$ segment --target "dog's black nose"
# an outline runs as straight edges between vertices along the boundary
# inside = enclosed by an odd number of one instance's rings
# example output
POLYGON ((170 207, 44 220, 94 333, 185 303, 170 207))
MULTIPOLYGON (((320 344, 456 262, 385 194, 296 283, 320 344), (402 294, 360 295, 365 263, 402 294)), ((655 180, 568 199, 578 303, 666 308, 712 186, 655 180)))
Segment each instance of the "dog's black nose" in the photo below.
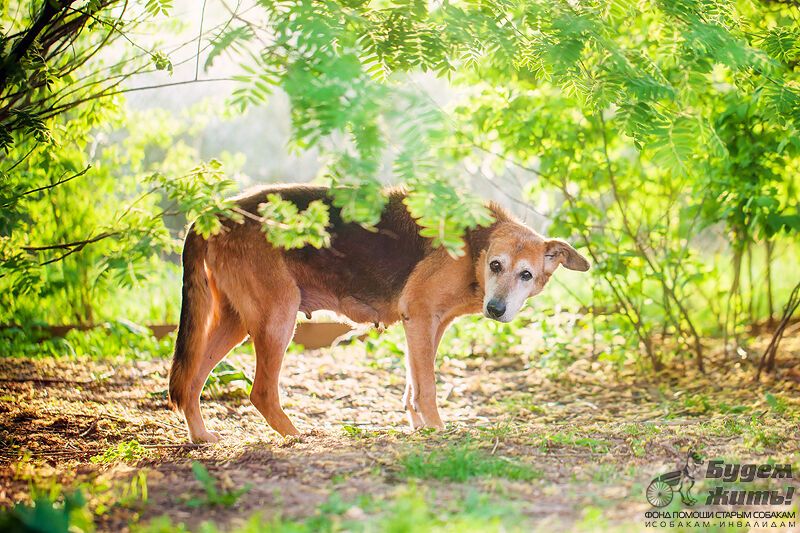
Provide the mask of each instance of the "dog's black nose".
POLYGON ((488 314, 493 318, 498 318, 502 316, 506 311, 506 307, 505 302, 497 299, 491 299, 487 304, 486 309, 488 314))

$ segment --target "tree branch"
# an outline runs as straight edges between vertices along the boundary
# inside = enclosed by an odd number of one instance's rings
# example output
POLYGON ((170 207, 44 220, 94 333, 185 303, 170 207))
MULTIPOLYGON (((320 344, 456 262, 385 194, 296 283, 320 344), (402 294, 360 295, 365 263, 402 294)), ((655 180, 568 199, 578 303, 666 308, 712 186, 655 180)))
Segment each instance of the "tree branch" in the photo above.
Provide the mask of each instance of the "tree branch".
POLYGON ((41 246, 24 246, 20 248, 30 252, 37 251, 43 251, 59 249, 71 249, 75 248, 80 249, 87 245, 115 235, 118 235, 122 232, 116 231, 114 232, 104 232, 94 237, 88 239, 77 241, 41 246))
POLYGON ((17 195, 3 205, 3 207, 7 207, 11 205, 16 201, 21 198, 28 195, 47 190, 68 182, 84 175, 91 169, 91 165, 88 165, 85 169, 67 178, 61 179, 56 182, 51 184, 26 191, 17 195))
POLYGON ((44 0, 44 4, 35 21, 24 33, 20 39, 16 42, 11 51, 0 66, 0 91, 6 88, 12 70, 28 52, 40 34, 52 21, 58 13, 72 4, 74 0, 64 0, 63 5, 56 0, 44 0))

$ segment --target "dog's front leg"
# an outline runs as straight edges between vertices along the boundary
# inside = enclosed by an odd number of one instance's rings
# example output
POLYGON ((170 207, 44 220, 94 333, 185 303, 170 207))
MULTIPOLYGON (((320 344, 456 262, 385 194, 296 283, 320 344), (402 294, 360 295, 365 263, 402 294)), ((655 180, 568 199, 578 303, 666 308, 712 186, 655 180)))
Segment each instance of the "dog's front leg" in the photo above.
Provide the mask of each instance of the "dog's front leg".
POLYGON ((406 359, 406 366, 407 370, 405 391, 403 397, 403 404, 405 408, 411 428, 414 430, 424 427, 424 423, 420 415, 413 406, 412 395, 412 378, 409 366, 408 359, 406 359))
POLYGON ((407 343, 406 363, 407 367, 407 382, 404 400, 413 430, 423 426, 443 429, 443 424, 439 415, 436 400, 435 365, 435 358, 438 341, 438 325, 433 316, 413 315, 403 319, 407 343))

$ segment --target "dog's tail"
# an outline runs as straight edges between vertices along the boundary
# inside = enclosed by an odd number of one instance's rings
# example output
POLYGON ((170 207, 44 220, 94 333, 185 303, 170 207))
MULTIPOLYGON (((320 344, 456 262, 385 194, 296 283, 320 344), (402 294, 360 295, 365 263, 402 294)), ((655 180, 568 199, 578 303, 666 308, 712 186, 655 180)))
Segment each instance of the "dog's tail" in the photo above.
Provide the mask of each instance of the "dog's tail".
POLYGON ((205 344, 207 331, 212 313, 213 299, 205 266, 205 260, 207 248, 207 241, 193 230, 193 225, 187 233, 182 256, 183 270, 182 304, 175 348, 169 376, 169 392, 168 400, 171 408, 182 412, 190 399, 188 397, 189 389, 205 344))

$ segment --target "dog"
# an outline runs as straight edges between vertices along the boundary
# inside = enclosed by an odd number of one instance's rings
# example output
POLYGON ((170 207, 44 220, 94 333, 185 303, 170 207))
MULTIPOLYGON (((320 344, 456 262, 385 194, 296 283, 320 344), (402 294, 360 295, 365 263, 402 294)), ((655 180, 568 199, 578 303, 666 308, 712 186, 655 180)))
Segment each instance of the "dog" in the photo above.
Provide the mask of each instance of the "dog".
POLYGON ((256 369, 250 399, 272 428, 285 437, 299 432, 284 412, 279 399, 279 379, 284 353, 294 333, 298 311, 310 316, 314 310, 331 310, 358 324, 403 322, 407 343, 406 369, 407 377, 403 402, 412 429, 443 426, 436 404, 435 357, 442 334, 455 317, 481 312, 488 318, 503 322, 512 321, 527 299, 540 293, 559 264, 574 271, 588 271, 590 263, 565 241, 545 238, 521 223, 495 203, 486 204, 495 219, 491 225, 468 230, 464 236, 465 254, 457 259, 419 234, 419 227, 404 205, 406 194, 401 188, 384 190, 387 200, 379 224, 369 229, 342 219, 340 210, 333 205, 329 188, 301 185, 270 186, 236 198, 237 211, 246 215, 243 221, 222 220, 223 230, 205 240, 190 226, 182 254, 183 272, 182 304, 176 343, 169 378, 169 404, 184 415, 192 443, 217 442, 220 436, 206 428, 200 409, 200 394, 211 370, 237 345, 249 335, 256 350, 256 369), (273 193, 304 211, 312 201, 320 200, 329 206, 330 247, 283 249, 270 245, 262 231, 257 209, 273 193))

